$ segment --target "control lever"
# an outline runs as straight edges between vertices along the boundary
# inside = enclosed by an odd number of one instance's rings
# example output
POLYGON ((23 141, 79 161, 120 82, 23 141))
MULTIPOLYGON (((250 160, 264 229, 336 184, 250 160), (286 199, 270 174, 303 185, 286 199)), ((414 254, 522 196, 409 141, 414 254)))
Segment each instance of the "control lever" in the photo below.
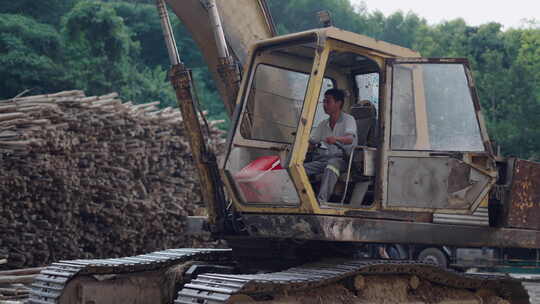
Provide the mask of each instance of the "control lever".
POLYGON ((343 153, 343 157, 346 158, 348 154, 345 148, 345 145, 343 143, 336 141, 335 144, 343 153))

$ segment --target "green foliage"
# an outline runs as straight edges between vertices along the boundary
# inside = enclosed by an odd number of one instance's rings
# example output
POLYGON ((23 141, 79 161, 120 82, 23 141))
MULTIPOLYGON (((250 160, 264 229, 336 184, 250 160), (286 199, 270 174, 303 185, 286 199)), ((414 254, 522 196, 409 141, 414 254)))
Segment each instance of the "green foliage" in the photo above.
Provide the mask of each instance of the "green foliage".
POLYGON ((33 18, 34 19, 39 22, 54 25, 58 25, 62 16, 70 10, 78 0, 48 0, 44 1, 26 0, 17 0, 15 1, 3 1, 0 7, 0 13, 5 13, 21 15, 33 18))
POLYGON ((104 94, 114 89, 118 90, 121 94, 130 98, 135 96, 130 90, 137 82, 137 70, 133 63, 132 57, 137 56, 138 44, 131 39, 129 32, 121 18, 117 16, 113 8, 109 5, 98 2, 85 1, 77 4, 63 19, 62 33, 66 42, 66 50, 68 58, 67 65, 71 77, 75 82, 76 87, 83 89, 93 94, 104 94))
POLYGON ((201 103, 202 108, 208 112, 208 116, 212 119, 221 120, 225 120, 226 123, 220 127, 227 128, 230 121, 221 98, 218 93, 216 88, 211 80, 209 71, 207 67, 200 68, 194 69, 193 74, 193 79, 195 84, 197 95, 201 103))
POLYGON ((0 14, 0 80, 0 98, 10 98, 27 89, 33 89, 32 93, 42 93, 61 89, 65 87, 65 78, 64 70, 61 64, 62 56, 61 37, 52 26, 36 22, 31 18, 19 15, 5 14, 0 14))
MULTIPOLYGON (((124 98, 139 102, 160 100, 163 106, 176 106, 175 94, 166 78, 169 62, 156 9, 153 0, 84 0, 60 0, 40 1, 21 0, 3 3, 0 11, 0 42, 0 98, 9 98, 30 87, 36 94, 74 88, 83 89, 89 94, 101 94, 117 90, 124 98)), ((532 19, 525 28, 502 31, 500 24, 490 23, 471 27, 461 18, 432 25, 427 24, 426 20, 411 12, 397 12, 387 16, 378 11, 369 12, 365 4, 354 6, 347 0, 297 0, 283 1, 273 0, 268 2, 280 35, 320 27, 315 12, 329 10, 337 27, 362 34, 417 50, 425 57, 464 57, 470 60, 491 137, 501 144, 504 153, 523 157, 540 158, 540 122, 537 118, 540 114, 540 23, 532 19)), ((200 52, 189 33, 171 13, 175 37, 184 62, 192 68, 197 91, 203 108, 208 111, 211 119, 226 118, 225 110, 200 52)))
POLYGON ((355 9, 348 0, 328 0, 324 1, 302 0, 292 0, 290 1, 268 1, 269 6, 274 18, 279 17, 283 18, 277 18, 278 28, 278 33, 283 34, 293 32, 302 31, 318 27, 320 27, 317 17, 317 12, 325 10, 330 11, 336 26, 348 30, 353 30, 358 27, 355 9))
POLYGON ((396 12, 386 18, 383 29, 378 38, 385 41, 408 47, 412 47, 415 41, 418 36, 417 33, 420 29, 420 26, 426 24, 425 20, 420 18, 413 13, 408 13, 405 15, 401 12, 396 12))
POLYGON ((527 75, 530 79, 533 84, 534 89, 533 94, 540 103, 540 28, 536 29, 537 30, 531 29, 523 30, 521 38, 520 48, 518 52, 517 63, 521 66, 527 71, 527 75))
POLYGON ((336 26, 348 30, 355 30, 358 26, 358 21, 355 9, 348 0, 328 0, 324 1, 302 0, 292 0, 290 1, 268 1, 269 7, 277 23, 278 33, 283 34, 320 27, 316 14, 319 11, 326 10, 330 11, 336 26))
MULTIPOLYGON (((124 19, 132 22, 136 28, 143 25, 143 20, 152 14, 148 5, 135 6, 127 4, 118 8, 112 4, 93 1, 84 1, 79 3, 64 17, 62 25, 62 33, 65 41, 67 57, 66 65, 70 78, 74 80, 75 87, 84 90, 89 94, 103 94, 113 91, 119 92, 123 98, 130 99, 136 102, 144 102, 159 100, 162 106, 176 106, 174 91, 166 80, 166 72, 160 64, 146 64, 145 60, 140 59, 141 50, 140 43, 133 31, 125 24, 124 19), (117 9, 127 15, 131 14, 131 18, 123 18, 118 15, 117 9)), ((159 23, 154 24, 154 31, 146 34, 145 37, 152 36, 161 38, 159 23)), ((152 44, 155 49, 163 50, 164 47, 159 48, 155 46, 156 41, 145 41, 152 44)), ((159 20, 156 13, 155 19, 159 20)))
MULTIPOLYGON (((131 33, 131 38, 140 44, 140 55, 134 58, 138 64, 147 67, 143 72, 144 77, 140 77, 141 82, 137 89, 141 91, 136 94, 139 100, 148 100, 155 98, 162 101, 162 106, 176 106, 176 100, 174 92, 169 82, 165 81, 166 75, 165 69, 168 69, 170 64, 162 33, 160 20, 155 5, 123 2, 110 3, 118 16, 122 17, 124 23, 131 33)), ((204 62, 200 51, 185 28, 180 23, 177 18, 171 18, 171 22, 174 29, 175 38, 183 60, 188 66, 194 69, 194 79, 202 108, 207 110, 211 119, 225 119, 227 115, 222 102, 211 80, 211 76, 204 62)))
POLYGON ((132 35, 132 39, 138 42, 140 46, 140 52, 139 61, 148 66, 160 65, 165 68, 169 65, 167 51, 164 44, 160 21, 155 5, 143 4, 135 4, 124 2, 114 2, 110 4, 114 9, 117 15, 121 17, 124 23, 132 35))
POLYGON ((316 14, 318 11, 327 10, 331 12, 332 17, 335 26, 347 30, 364 34, 379 39, 405 46, 411 47, 416 35, 416 31, 421 24, 426 24, 425 20, 412 13, 397 12, 386 18, 381 12, 376 12, 372 14, 367 13, 366 7, 360 6, 354 6, 347 0, 330 0, 326 1, 306 0, 295 0, 291 1, 269 1, 269 6, 277 23, 278 32, 281 34, 311 29, 320 27, 316 14))
POLYGON ((520 155, 530 155, 536 157, 540 156, 540 143, 537 138, 540 138, 540 122, 537 117, 540 117, 540 28, 522 30, 518 53, 515 66, 519 70, 514 74, 515 78, 517 93, 513 101, 517 108, 514 122, 520 127, 520 139, 521 141, 520 150, 516 152, 520 155))
MULTIPOLYGON (((125 2, 114 2, 110 4, 115 10, 117 15, 121 17, 132 34, 132 39, 138 42, 140 46, 140 62, 148 66, 161 65, 164 69, 170 65, 168 56, 163 37, 160 20, 155 4, 136 4, 125 2)), ((170 11, 171 21, 178 47, 182 53, 182 59, 189 67, 201 67, 205 65, 200 52, 195 43, 183 25, 179 22, 178 18, 174 18, 174 14, 170 11)))
POLYGON ((135 103, 144 103, 154 101, 160 101, 160 107, 177 107, 175 93, 169 81, 167 81, 167 71, 163 70, 160 66, 156 66, 153 68, 145 67, 140 70, 133 70, 133 73, 128 80, 128 84, 119 91, 122 92, 121 97, 129 99, 135 103))

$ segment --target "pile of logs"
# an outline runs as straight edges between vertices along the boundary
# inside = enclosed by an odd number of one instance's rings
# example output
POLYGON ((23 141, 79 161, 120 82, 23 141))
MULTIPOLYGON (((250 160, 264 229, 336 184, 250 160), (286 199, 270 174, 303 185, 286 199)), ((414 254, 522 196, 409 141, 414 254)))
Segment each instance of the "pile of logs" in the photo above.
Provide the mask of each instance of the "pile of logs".
MULTIPOLYGON (((180 114, 177 109, 169 108, 159 109, 157 102, 136 105, 119 99, 116 93, 100 96, 86 97, 82 91, 67 91, 54 94, 24 97, 0 101, 0 236, 0 260, 8 261, 1 268, 12 268, 43 265, 60 259, 116 257, 139 254, 159 249, 197 245, 184 235, 185 217, 192 214, 202 207, 197 174, 193 164, 180 114)), ((210 122, 210 131, 214 149, 219 153, 224 147, 222 132, 214 126, 217 122, 210 122)))
POLYGON ((28 298, 30 291, 30 286, 34 279, 39 273, 43 268, 27 268, 25 269, 0 271, 0 304, 7 303, 20 303, 24 300, 28 298))

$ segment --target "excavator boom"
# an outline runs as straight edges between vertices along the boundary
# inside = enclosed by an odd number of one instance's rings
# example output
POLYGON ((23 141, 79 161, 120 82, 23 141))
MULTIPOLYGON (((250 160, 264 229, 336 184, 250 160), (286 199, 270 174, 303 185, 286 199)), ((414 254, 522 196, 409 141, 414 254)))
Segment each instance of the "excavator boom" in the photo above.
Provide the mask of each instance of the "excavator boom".
POLYGON ((249 46, 257 41, 270 38, 276 34, 273 22, 265 0, 240 0, 236 1, 218 0, 211 1, 203 0, 166 0, 169 6, 189 31, 200 50, 206 62, 218 90, 222 98, 229 115, 232 115, 233 110, 240 79, 239 75, 234 75, 235 68, 242 68, 247 61, 249 46), (212 8, 214 2, 216 4, 227 45, 230 50, 230 58, 224 58, 220 39, 216 40, 215 27, 212 17, 212 8), (236 63, 240 67, 235 67, 236 63))

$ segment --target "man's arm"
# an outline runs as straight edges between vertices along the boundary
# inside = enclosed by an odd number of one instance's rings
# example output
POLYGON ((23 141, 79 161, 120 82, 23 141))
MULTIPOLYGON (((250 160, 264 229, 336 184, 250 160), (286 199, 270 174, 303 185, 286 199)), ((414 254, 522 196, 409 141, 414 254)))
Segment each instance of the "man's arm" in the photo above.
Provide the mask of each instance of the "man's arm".
POLYGON ((331 136, 326 138, 325 141, 330 144, 334 144, 337 142, 336 141, 341 143, 345 145, 349 145, 354 143, 357 135, 357 130, 356 121, 350 116, 346 116, 345 125, 344 135, 340 136, 331 136))
POLYGON ((337 142, 339 142, 346 145, 352 144, 354 140, 354 135, 350 134, 347 134, 343 136, 330 136, 325 139, 325 141, 329 144, 334 144, 337 142))

